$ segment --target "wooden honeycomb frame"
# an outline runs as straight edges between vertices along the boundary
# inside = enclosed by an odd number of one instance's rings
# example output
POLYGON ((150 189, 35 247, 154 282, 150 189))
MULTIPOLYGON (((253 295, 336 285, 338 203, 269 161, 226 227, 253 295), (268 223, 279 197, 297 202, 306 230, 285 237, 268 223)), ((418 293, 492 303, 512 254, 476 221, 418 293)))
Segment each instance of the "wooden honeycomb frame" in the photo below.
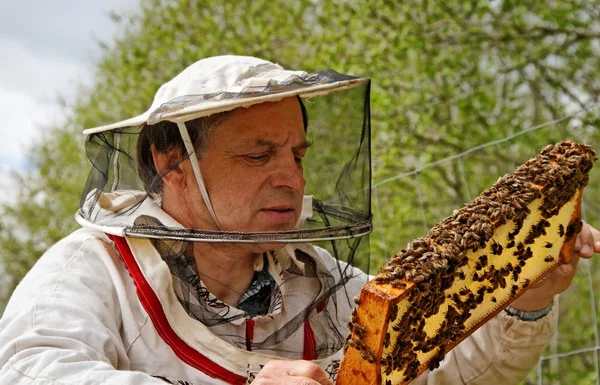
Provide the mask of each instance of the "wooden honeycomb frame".
POLYGON ((561 264, 569 261, 576 236, 581 229, 580 208, 583 190, 588 181, 588 173, 596 159, 595 151, 589 146, 568 141, 545 147, 537 157, 531 159, 511 174, 505 176, 470 203, 433 227, 426 236, 416 240, 391 258, 374 280, 365 285, 357 301, 358 305, 349 324, 350 333, 347 340, 347 349, 337 377, 337 385, 376 384, 396 385, 409 383, 425 370, 436 368, 446 353, 533 285, 561 264))

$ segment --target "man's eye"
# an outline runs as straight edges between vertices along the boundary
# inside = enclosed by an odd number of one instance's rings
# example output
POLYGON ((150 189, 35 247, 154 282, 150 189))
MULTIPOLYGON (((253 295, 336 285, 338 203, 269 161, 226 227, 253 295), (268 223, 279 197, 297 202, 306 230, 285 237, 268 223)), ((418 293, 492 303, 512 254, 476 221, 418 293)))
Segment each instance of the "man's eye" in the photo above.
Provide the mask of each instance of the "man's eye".
POLYGON ((295 160, 298 165, 301 165, 302 163, 303 157, 295 157, 295 160))
POLYGON ((268 154, 250 154, 245 156, 248 159, 252 161, 260 161, 267 160, 268 156, 268 154))

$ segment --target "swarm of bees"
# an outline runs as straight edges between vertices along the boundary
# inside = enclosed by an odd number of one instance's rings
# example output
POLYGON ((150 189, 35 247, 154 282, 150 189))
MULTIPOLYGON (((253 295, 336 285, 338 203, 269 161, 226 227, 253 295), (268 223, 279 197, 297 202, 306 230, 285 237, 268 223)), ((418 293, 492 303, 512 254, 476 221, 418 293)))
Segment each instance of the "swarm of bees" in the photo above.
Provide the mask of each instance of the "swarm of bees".
POLYGON ((570 257, 570 249, 582 225, 579 214, 582 191, 588 180, 588 174, 597 156, 590 146, 568 141, 545 147, 538 156, 527 161, 512 174, 504 176, 470 203, 433 227, 425 236, 414 241, 395 255, 380 270, 380 274, 363 288, 350 322, 345 355, 338 374, 337 385, 364 383, 369 384, 408 384, 426 369, 435 370, 446 353, 540 279, 570 257))

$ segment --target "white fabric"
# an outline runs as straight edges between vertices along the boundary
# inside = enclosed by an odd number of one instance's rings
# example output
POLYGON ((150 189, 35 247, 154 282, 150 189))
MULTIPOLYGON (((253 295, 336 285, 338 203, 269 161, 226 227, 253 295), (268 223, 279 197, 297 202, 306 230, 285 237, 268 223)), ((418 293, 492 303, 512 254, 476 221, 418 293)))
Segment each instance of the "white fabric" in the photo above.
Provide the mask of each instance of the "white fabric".
POLYGON ((331 82, 314 82, 297 88, 247 97, 230 99, 217 97, 209 100, 195 99, 194 96, 212 94, 239 94, 249 89, 267 87, 284 81, 294 76, 309 76, 307 72, 286 70, 276 64, 254 57, 226 55, 202 59, 191 65, 171 80, 161 86, 157 92, 150 108, 140 115, 115 123, 84 130, 84 134, 88 134, 126 127, 138 126, 146 122, 153 124, 166 120, 180 123, 193 119, 260 103, 280 100, 286 97, 299 96, 308 98, 357 86, 365 83, 369 80, 365 78, 331 82), (164 111, 160 110, 161 106, 180 97, 190 97, 180 104, 164 111))
POLYGON ((185 123, 181 121, 178 126, 188 156, 191 162, 192 167, 197 184, 206 207, 219 230, 223 230, 217 218, 215 213, 203 179, 195 149, 185 123))
MULTIPOLYGON (((186 381, 195 385, 222 383, 183 363, 160 337, 138 299, 134 285, 111 242, 104 234, 87 228, 73 233, 51 248, 30 271, 15 291, 0 322, 0 384, 68 385, 103 384, 165 384, 151 375, 186 381)), ((465 384, 478 385, 500 384, 504 385, 517 384, 535 363, 556 327, 557 310, 557 305, 548 316, 534 322, 525 322, 504 314, 497 316, 449 353, 439 369, 425 374, 415 381, 415 385, 465 384)), ((172 327, 188 344, 230 370, 241 375, 258 372, 260 366, 274 357, 234 348, 214 335, 203 325, 189 317, 178 302, 172 290, 170 272, 148 240, 128 239, 129 244, 145 276, 159 297, 172 327)), ((312 282, 296 279, 284 286, 283 308, 279 314, 255 318, 255 340, 270 334, 294 314, 293 306, 285 306, 292 301, 311 302, 319 288, 312 282)), ((356 295, 368 277, 355 270, 357 275, 347 286, 348 292, 339 291, 337 327, 343 333, 351 311, 346 297, 356 295)), ((337 271, 335 261, 325 251, 301 244, 301 249, 337 271)), ((286 350, 297 350, 303 343, 303 329, 301 328, 279 348, 286 350)), ((340 357, 341 351, 315 362, 330 371, 340 357)), ((294 263, 291 253, 295 247, 289 245, 281 253, 281 267, 294 263)), ((222 325, 239 338, 244 338, 245 328, 243 324, 222 325)), ((314 329, 316 340, 327 338, 326 330, 314 329)), ((164 214, 154 206, 150 212, 165 221, 164 214)), ((276 280, 286 280, 285 275, 278 276, 275 269, 276 280)))

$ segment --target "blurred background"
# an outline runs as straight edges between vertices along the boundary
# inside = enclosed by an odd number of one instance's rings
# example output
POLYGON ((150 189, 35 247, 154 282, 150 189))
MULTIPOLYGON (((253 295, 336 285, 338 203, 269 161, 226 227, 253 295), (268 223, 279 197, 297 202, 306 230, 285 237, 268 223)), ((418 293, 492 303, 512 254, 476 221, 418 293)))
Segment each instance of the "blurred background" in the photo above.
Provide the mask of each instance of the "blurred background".
MULTIPOLYGON (((523 1, 410 0, 402 1, 239 0, 201 1, 115 0, 96 2, 26 0, 0 3, 0 134, 0 169, 4 176, 0 183, 0 312, 16 284, 47 248, 78 226, 73 219, 89 166, 84 154, 82 129, 120 120, 146 111, 158 86, 198 59, 221 54, 253 55, 280 63, 285 67, 318 71, 327 68, 372 79, 372 131, 374 232, 371 236, 371 273, 412 239, 422 236, 429 228, 534 155, 545 145, 570 138, 600 148, 600 2, 579 0, 523 1)), ((559 331, 524 384, 599 384, 598 299, 600 295, 600 260, 582 261, 574 284, 561 298, 559 331)), ((600 170, 593 169, 584 195, 583 218, 600 227, 600 170)))

